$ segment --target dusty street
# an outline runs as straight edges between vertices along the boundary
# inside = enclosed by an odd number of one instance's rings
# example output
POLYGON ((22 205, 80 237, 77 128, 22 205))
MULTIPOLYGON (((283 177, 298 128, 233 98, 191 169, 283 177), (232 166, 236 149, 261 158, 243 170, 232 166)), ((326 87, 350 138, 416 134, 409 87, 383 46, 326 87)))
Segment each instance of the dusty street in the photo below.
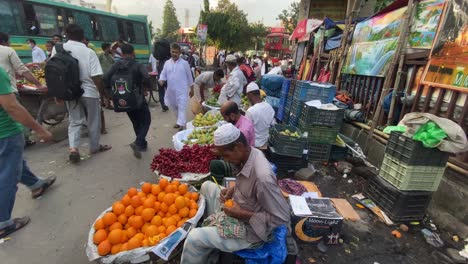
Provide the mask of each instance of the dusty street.
MULTIPOLYGON (((134 139, 134 134, 129 120, 126 114, 105 110, 108 134, 101 137, 102 144, 111 144, 114 148, 107 152, 98 154, 76 165, 68 164, 67 159, 68 141, 65 139, 57 143, 47 144, 38 144, 26 150, 25 155, 31 169, 38 175, 42 177, 57 175, 57 181, 46 194, 38 200, 32 200, 28 189, 23 186, 19 186, 13 217, 29 215, 32 222, 22 230, 12 235, 11 239, 0 245, 0 263, 4 264, 75 263, 89 263, 85 251, 87 237, 90 226, 97 216, 128 188, 136 185, 143 181, 154 180, 149 169, 152 157, 160 147, 172 147, 172 136, 175 131, 172 127, 175 120, 172 112, 163 113, 158 105, 151 108, 152 122, 150 130, 148 134, 149 148, 140 161, 134 158, 129 145, 134 139)), ((63 136, 66 131, 66 121, 53 129, 54 135, 63 136)), ((82 142, 82 155, 87 153, 87 137, 82 142)))

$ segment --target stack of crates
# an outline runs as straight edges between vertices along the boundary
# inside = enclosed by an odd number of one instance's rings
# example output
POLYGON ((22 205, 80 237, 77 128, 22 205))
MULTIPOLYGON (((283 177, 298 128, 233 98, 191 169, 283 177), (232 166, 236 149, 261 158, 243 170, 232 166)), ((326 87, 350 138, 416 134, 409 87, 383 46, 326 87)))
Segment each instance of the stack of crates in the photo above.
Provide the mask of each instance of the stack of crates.
POLYGON ((290 125, 297 126, 302 111, 303 103, 313 100, 320 100, 322 104, 332 103, 336 93, 336 88, 334 85, 325 83, 320 83, 308 81, 296 81, 293 98, 291 104, 289 118, 288 122, 290 125))
POLYGON ((332 145, 336 142, 336 138, 343 123, 344 113, 344 109, 334 110, 328 110, 311 107, 304 103, 302 109, 301 116, 299 120, 299 129, 304 132, 308 132, 308 139, 309 161, 329 161, 332 145))
POLYGON ((391 134, 386 147, 383 161, 379 172, 379 176, 369 182, 364 193, 378 205, 392 220, 397 222, 406 221, 421 220, 425 214, 433 193, 437 190, 444 173, 449 154, 436 148, 426 148, 421 143, 403 135, 402 133, 393 131, 391 134))
POLYGON ((283 121, 285 112, 286 102, 287 104, 288 93, 291 86, 291 79, 285 79, 283 82, 281 91, 281 95, 277 113, 276 112, 276 117, 279 121, 283 121))
POLYGON ((288 91, 286 100, 284 114, 283 119, 283 123, 288 124, 289 117, 292 103, 297 82, 296 80, 291 80, 290 86, 288 91))

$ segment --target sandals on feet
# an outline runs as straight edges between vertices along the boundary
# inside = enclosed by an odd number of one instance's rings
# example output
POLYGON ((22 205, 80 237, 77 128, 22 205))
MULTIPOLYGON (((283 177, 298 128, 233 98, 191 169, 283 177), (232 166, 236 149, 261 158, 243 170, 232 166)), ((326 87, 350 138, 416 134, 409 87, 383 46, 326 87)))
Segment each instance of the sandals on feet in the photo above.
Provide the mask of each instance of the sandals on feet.
POLYGON ((39 198, 40 197, 46 192, 48 188, 54 184, 56 180, 56 176, 52 176, 46 179, 45 178, 44 184, 37 189, 32 191, 32 198, 35 199, 39 198), (40 189, 40 191, 36 193, 35 191, 40 189))
POLYGON ((98 150, 92 152, 92 154, 94 154, 107 151, 113 148, 111 147, 113 146, 107 145, 100 145, 98 150))
POLYGON ((30 218, 28 217, 25 217, 21 218, 14 218, 13 220, 13 224, 2 229, 0 229, 0 239, 4 238, 13 233, 19 230, 25 226, 30 222, 30 218))

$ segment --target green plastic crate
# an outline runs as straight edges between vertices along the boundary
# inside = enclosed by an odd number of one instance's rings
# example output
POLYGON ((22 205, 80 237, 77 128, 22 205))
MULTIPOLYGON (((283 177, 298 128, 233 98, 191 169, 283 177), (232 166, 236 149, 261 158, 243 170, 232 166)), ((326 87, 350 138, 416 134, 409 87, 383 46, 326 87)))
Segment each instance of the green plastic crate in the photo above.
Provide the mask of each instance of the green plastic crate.
POLYGON ((339 129, 335 127, 322 126, 318 126, 306 124, 303 120, 299 120, 299 129, 304 132, 308 132, 308 142, 311 143, 331 144, 335 143, 337 135, 338 135, 339 129))
POLYGON ((435 191, 437 190, 444 173, 446 167, 424 166, 411 166, 405 164, 388 154, 385 154, 381 167, 379 175, 400 190, 409 191, 435 191))
POLYGON ((307 138, 302 135, 302 132, 295 127, 286 125, 277 124, 270 128, 270 138, 269 140, 270 146, 274 147, 278 154, 287 156, 302 157, 307 144, 307 138), (280 134, 280 132, 285 130, 287 129, 293 133, 297 131, 300 136, 299 138, 295 137, 287 136, 280 134))

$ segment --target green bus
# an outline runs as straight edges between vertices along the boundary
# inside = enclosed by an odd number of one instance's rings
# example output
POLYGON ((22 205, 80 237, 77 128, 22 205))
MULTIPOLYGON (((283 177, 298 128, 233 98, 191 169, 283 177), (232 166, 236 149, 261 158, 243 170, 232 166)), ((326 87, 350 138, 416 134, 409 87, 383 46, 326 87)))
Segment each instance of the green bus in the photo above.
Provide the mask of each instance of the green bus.
POLYGON ((147 17, 143 15, 134 15, 124 16, 102 11, 49 0, 24 0, 20 1, 12 0, 0 0, 0 32, 8 33, 10 36, 11 47, 16 50, 23 62, 27 63, 32 61, 32 55, 31 50, 25 41, 30 38, 34 39, 39 47, 45 51, 45 45, 46 41, 50 40, 55 33, 64 37, 64 31, 67 24, 72 23, 78 24, 84 29, 85 35, 93 45, 89 46, 96 51, 101 51, 101 44, 104 42, 112 43, 120 39, 126 41, 134 46, 137 60, 142 63, 148 63, 151 49, 151 40, 148 26, 147 17))

